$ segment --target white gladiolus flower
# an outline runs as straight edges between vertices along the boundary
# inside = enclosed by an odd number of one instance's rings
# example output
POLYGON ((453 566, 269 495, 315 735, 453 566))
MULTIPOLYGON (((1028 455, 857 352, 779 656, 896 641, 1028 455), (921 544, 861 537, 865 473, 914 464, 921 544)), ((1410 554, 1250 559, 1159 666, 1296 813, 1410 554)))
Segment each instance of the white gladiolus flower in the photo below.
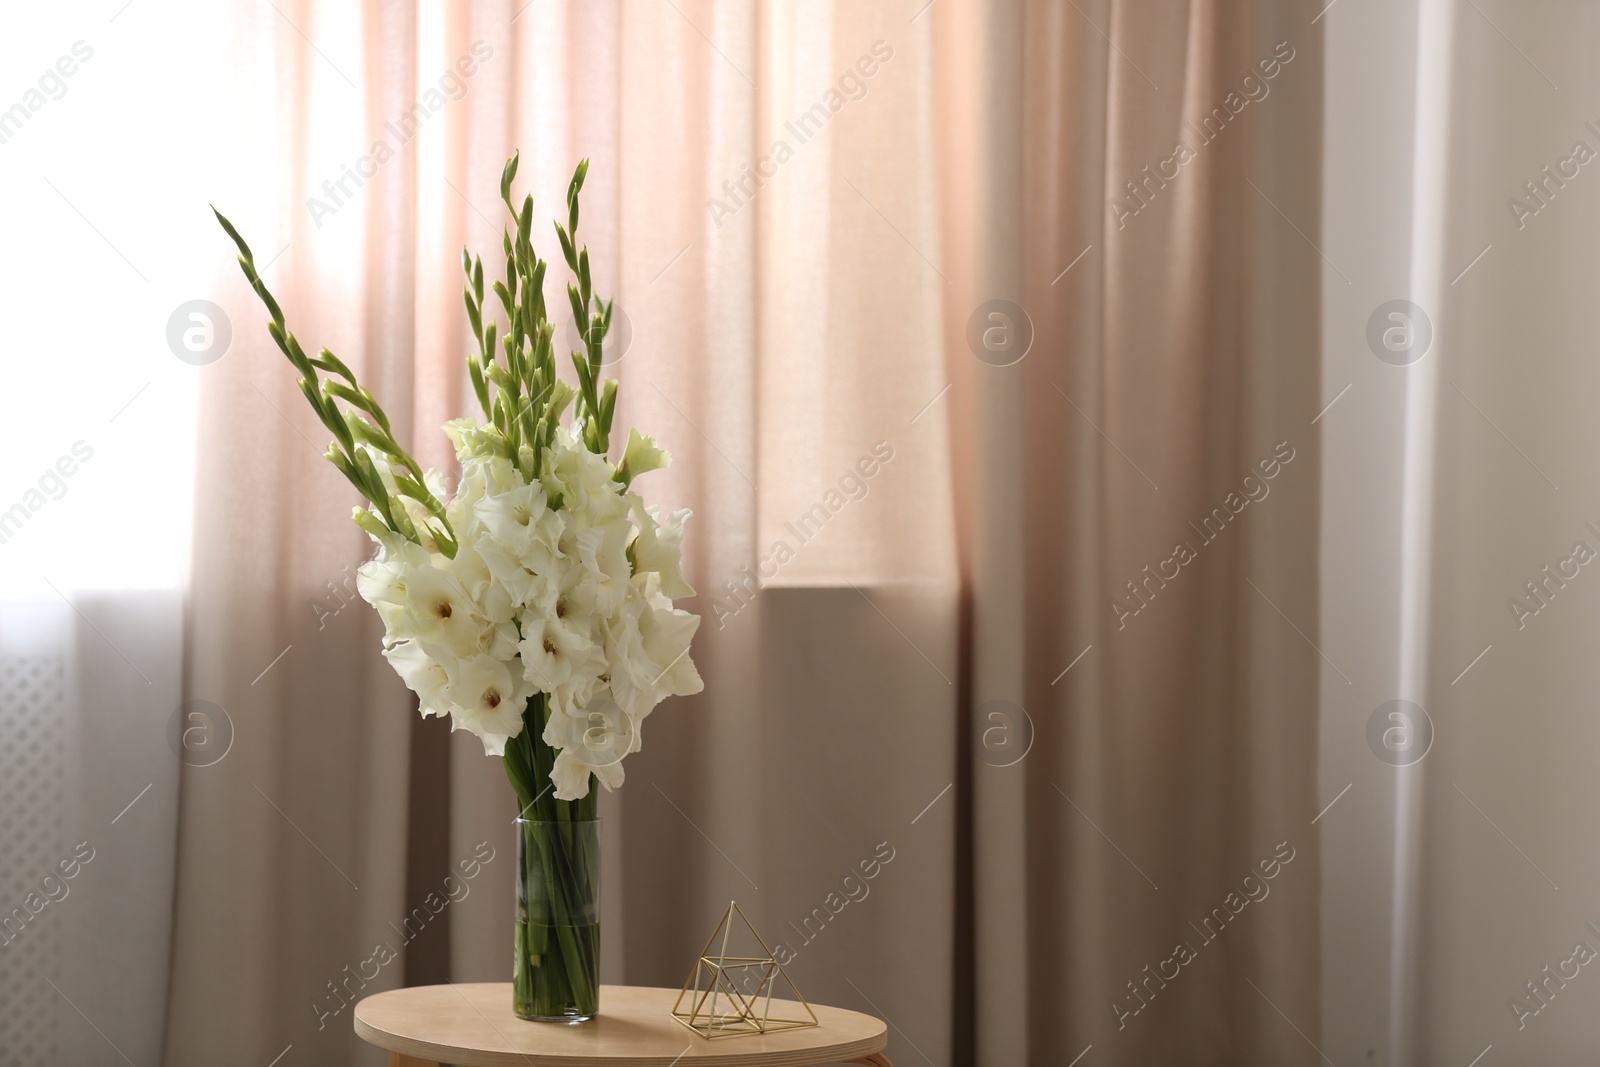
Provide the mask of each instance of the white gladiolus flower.
POLYGON ((703 681, 688 654, 693 637, 700 623, 699 616, 671 607, 651 607, 640 616, 640 633, 645 649, 654 662, 661 665, 660 672, 652 684, 661 696, 675 696, 692 695, 703 690, 703 681))
POLYGON ((464 541, 459 545, 456 557, 450 564, 450 571, 464 591, 468 593, 480 616, 495 628, 494 639, 498 648, 502 637, 514 644, 517 638, 514 622, 518 605, 510 588, 503 582, 498 581, 484 549, 493 550, 492 542, 485 538, 464 541))
POLYGON ((652 680, 659 670, 654 670, 645 650, 639 628, 639 616, 647 606, 642 597, 637 595, 627 599, 619 611, 601 623, 607 659, 610 665, 609 684, 614 699, 631 717, 642 721, 656 702, 652 680))
POLYGON ((553 461, 544 476, 544 486, 548 492, 561 494, 563 509, 581 513, 592 505, 605 506, 609 498, 615 498, 620 487, 614 480, 613 469, 604 457, 590 452, 573 434, 569 427, 561 427, 556 432, 554 445, 550 454, 553 461))
POLYGON ((455 656, 462 657, 487 652, 486 618, 477 611, 477 606, 453 574, 441 568, 431 566, 410 571, 404 578, 404 613, 391 632, 398 636, 421 639, 444 646, 455 656))
POLYGON ((417 641, 404 641, 384 650, 383 654, 409 688, 418 696, 421 713, 425 716, 443 716, 449 713, 450 703, 448 690, 449 678, 445 667, 437 660, 430 658, 417 641))
POLYGON ((550 774, 554 797, 559 800, 578 800, 589 793, 589 778, 592 773, 609 791, 621 785, 624 779, 624 771, 620 762, 596 766, 584 763, 582 758, 571 749, 563 749, 556 756, 550 774))
MULTIPOLYGON (((503 453, 503 438, 490 429, 460 419, 447 427, 463 469, 453 499, 435 471, 424 476, 429 489, 441 501, 456 545, 450 558, 425 530, 439 518, 397 493, 423 539, 420 545, 390 533, 373 511, 361 522, 381 547, 357 572, 358 591, 378 610, 386 629, 384 654, 419 701, 423 715, 450 715, 452 727, 477 734, 489 755, 503 755, 509 740, 520 735, 529 698, 542 693, 550 710, 540 738, 557 751, 551 776, 555 796, 566 801, 587 796, 591 775, 610 789, 623 782, 622 759, 639 748, 639 725, 663 697, 697 693, 703 684, 688 653, 700 619, 671 606, 673 598, 694 595, 681 570, 681 546, 688 510, 662 513, 625 488, 606 458, 591 452, 569 428, 558 428, 540 479, 530 484, 503 453)), ((628 478, 663 465, 668 457, 647 438, 633 433, 623 457, 628 478)), ((395 479, 386 457, 374 454, 374 466, 389 487, 395 479)))
POLYGON ((551 714, 542 737, 546 743, 559 750, 552 772, 552 782, 556 799, 576 799, 588 793, 588 774, 593 773, 608 790, 621 785, 624 777, 621 759, 639 747, 636 723, 614 701, 602 693, 594 697, 579 715, 551 714))
POLYGON ((554 559, 562 530, 560 515, 548 509, 545 493, 539 485, 525 485, 482 498, 473 509, 475 516, 497 544, 522 558, 532 556, 547 562, 554 559))
POLYGON ((559 687, 549 696, 551 707, 566 714, 578 714, 590 701, 595 693, 604 686, 607 665, 599 645, 594 645, 590 656, 565 684, 559 687))
MULTIPOLYGON (((613 428, 619 385, 578 355, 578 386, 561 380, 544 296, 545 264, 529 247, 521 230, 505 284, 495 283, 504 319, 484 296, 482 263, 464 250, 465 306, 478 343, 465 368, 485 420, 455 419, 444 424, 460 473, 453 490, 439 470, 424 470, 395 436, 389 417, 351 368, 325 347, 314 360, 303 353, 255 270, 251 250, 230 222, 218 214, 250 283, 273 315, 272 333, 300 375, 300 385, 318 418, 335 437, 325 454, 364 499, 353 519, 377 544, 376 555, 357 569, 357 589, 384 623, 383 656, 418 698, 422 715, 442 716, 481 739, 486 752, 500 756, 523 804, 544 796, 543 768, 556 797, 569 801, 587 797, 594 778, 610 789, 623 783, 622 759, 639 748, 639 726, 663 697, 699 693, 703 683, 688 653, 700 619, 672 606, 673 599, 694 595, 680 560, 687 511, 657 511, 630 490, 638 476, 667 466, 671 457, 648 436, 630 429, 616 466, 609 459, 621 437, 613 428)), ((565 258, 583 277, 571 292, 576 320, 609 323, 613 306, 590 291, 586 251, 570 245, 587 161, 572 176, 565 258)), ((518 156, 502 172, 501 193, 508 201, 518 156)), ((592 345, 586 358, 604 363, 592 345)))
MULTIPOLYGON (((356 571, 357 589, 360 595, 377 610, 386 630, 392 632, 396 624, 404 616, 405 578, 408 570, 431 565, 427 551, 409 542, 399 541, 385 547, 378 558, 363 563, 356 571)), ((391 643, 400 638, 386 636, 386 643, 391 643)))
POLYGON ((630 480, 639 475, 650 471, 667 467, 671 461, 670 453, 658 446, 651 437, 640 433, 637 429, 630 429, 629 436, 620 467, 626 472, 630 480))
POLYGON ((548 510, 542 490, 535 485, 522 487, 484 498, 473 509, 479 524, 475 549, 513 602, 518 605, 541 604, 553 600, 556 594, 555 583, 563 571, 560 541, 563 527, 559 513, 548 510))
POLYGON ((615 616, 605 622, 607 655, 610 662, 610 687, 617 702, 627 713, 641 722, 661 699, 670 695, 689 695, 700 692, 704 685, 687 653, 700 617, 674 609, 657 591, 655 574, 648 572, 634 579, 634 593, 615 616))
POLYGON ((494 428, 482 425, 470 418, 460 418, 443 423, 442 429, 455 448, 457 457, 464 467, 471 461, 486 461, 499 457, 500 435, 494 428))
POLYGON ((694 590, 684 579, 681 572, 680 553, 685 523, 692 513, 689 509, 681 509, 668 514, 664 522, 658 522, 658 508, 645 506, 635 495, 632 499, 633 518, 638 525, 638 534, 633 546, 636 565, 640 571, 652 571, 659 574, 661 593, 671 600, 694 595, 694 590))
POLYGON ((452 729, 465 728, 479 737, 488 755, 503 756, 506 741, 522 731, 525 694, 521 680, 505 661, 489 656, 481 656, 457 662, 450 672, 449 691, 451 699, 452 729))
POLYGON ((507 546, 485 535, 473 543, 472 548, 483 561, 493 579, 493 585, 513 606, 514 615, 526 608, 547 609, 557 598, 559 591, 557 584, 561 577, 562 564, 558 556, 541 566, 535 566, 536 561, 521 558, 507 546))
POLYGON ((536 614, 523 617, 523 638, 518 646, 526 680, 544 692, 552 694, 567 684, 583 669, 593 650, 593 644, 587 633, 561 619, 536 614))
POLYGON ((584 571, 578 580, 581 597, 599 613, 608 614, 616 609, 627 595, 628 583, 631 576, 627 553, 629 543, 635 532, 623 513, 608 519, 601 524, 582 527, 571 532, 570 553, 575 556, 584 571))
MULTIPOLYGON (((357 569, 357 590, 376 610, 385 627, 385 646, 414 637, 407 624, 406 591, 410 575, 432 565, 424 561, 420 567, 403 557, 394 559, 369 561, 357 569)), ((426 558, 426 551, 412 545, 419 552, 426 558)))

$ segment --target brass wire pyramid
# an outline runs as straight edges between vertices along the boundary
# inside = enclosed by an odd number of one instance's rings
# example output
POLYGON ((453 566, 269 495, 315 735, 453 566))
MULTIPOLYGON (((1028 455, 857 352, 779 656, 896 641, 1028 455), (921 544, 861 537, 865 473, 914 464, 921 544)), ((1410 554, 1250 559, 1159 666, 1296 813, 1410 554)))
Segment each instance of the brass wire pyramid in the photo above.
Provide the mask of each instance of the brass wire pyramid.
POLYGON ((673 1018, 706 1039, 765 1033, 820 1025, 816 1016, 735 901, 731 902, 701 953, 672 1010, 673 1018), (806 1018, 773 1017, 773 987, 777 978, 781 978, 806 1018), (735 915, 759 950, 759 954, 729 955, 729 946, 734 930, 735 915))

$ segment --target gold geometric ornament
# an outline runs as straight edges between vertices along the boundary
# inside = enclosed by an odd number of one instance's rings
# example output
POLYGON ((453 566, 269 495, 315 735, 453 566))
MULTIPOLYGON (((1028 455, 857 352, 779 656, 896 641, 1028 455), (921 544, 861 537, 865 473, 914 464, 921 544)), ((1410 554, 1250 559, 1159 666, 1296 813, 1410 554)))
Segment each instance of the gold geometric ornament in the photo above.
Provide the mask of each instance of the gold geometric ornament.
POLYGON ((705 946, 672 1011, 674 1019, 706 1039, 773 1032, 819 1025, 818 1019, 735 901, 731 902, 705 946), (794 1001, 778 1000, 779 1010, 786 1012, 797 1006, 806 1017, 773 1016, 773 988, 778 977, 789 989, 794 1001), (744 932, 738 934, 733 920, 736 915, 744 932), (741 945, 745 933, 755 946, 741 945), (730 954, 730 945, 749 954, 730 954))

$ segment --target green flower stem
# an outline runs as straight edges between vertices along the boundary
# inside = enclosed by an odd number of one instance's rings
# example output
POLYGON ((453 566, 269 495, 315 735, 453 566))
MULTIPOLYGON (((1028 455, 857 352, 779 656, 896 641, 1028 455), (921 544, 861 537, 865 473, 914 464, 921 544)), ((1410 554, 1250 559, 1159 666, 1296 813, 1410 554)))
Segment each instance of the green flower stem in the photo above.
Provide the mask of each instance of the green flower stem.
POLYGON ((552 909, 552 921, 565 967, 556 969, 557 975, 565 984, 580 1014, 592 1014, 595 1008, 593 994, 592 968, 576 935, 572 901, 578 891, 569 863, 571 846, 569 837, 565 848, 560 847, 560 843, 546 836, 540 843, 543 852, 552 909))
MULTIPOLYGON (((514 226, 501 232, 506 276, 486 288, 482 259, 463 250, 464 308, 479 351, 466 357, 472 385, 488 423, 477 437, 494 454, 507 456, 529 484, 536 484, 568 404, 573 405, 571 429, 593 454, 607 456, 618 382, 603 377, 604 345, 613 318, 613 303, 596 295, 587 248, 578 243, 579 199, 589 161, 579 162, 566 193, 566 224, 554 223, 564 261, 574 277, 567 290, 582 351, 570 351, 576 386, 560 379, 543 287, 548 266, 531 244, 533 197, 525 195, 519 207, 510 192, 521 158, 515 154, 503 168, 499 191, 514 226), (491 289, 505 315, 503 333, 485 294, 491 289)), ((594 1011, 599 968, 599 928, 591 909, 597 897, 599 855, 592 827, 598 810, 595 782, 581 801, 558 801, 549 789, 555 754, 541 739, 549 709, 542 693, 527 703, 522 733, 505 747, 504 766, 519 799, 521 817, 533 821, 519 841, 528 868, 519 872, 522 914, 516 926, 516 1003, 587 1013, 594 1011), (527 884, 530 872, 542 881, 536 888, 527 884), (543 896, 529 901, 530 887, 543 896)), ((289 330, 281 308, 260 277, 249 246, 227 218, 212 210, 237 249, 241 270, 270 315, 268 333, 299 375, 298 385, 315 414, 335 437, 325 455, 367 500, 372 510, 354 509, 358 526, 382 541, 390 532, 454 558, 459 545, 444 506, 428 487, 421 465, 395 440, 387 413, 344 362, 325 347, 312 359, 289 330), (417 511, 396 496, 422 505, 417 511)), ((551 509, 561 508, 561 491, 552 488, 546 501, 551 509)), ((625 487, 634 475, 625 465, 614 474, 625 487)))
MULTIPOLYGON (((503 230, 506 278, 491 285, 507 317, 503 337, 487 303, 482 260, 463 249, 464 307, 479 352, 467 357, 472 386, 487 419, 505 442, 505 454, 531 483, 539 477, 543 454, 572 392, 559 389, 543 286, 548 264, 535 254, 531 241, 533 199, 526 195, 519 210, 509 193, 521 158, 515 154, 503 169, 499 191, 515 224, 515 237, 503 230)), ((441 504, 427 487, 421 467, 394 439, 386 413, 345 363, 324 347, 315 359, 307 355, 288 328, 281 308, 260 277, 248 245, 230 221, 214 209, 217 220, 238 249, 241 271, 272 317, 267 330, 300 376, 299 385, 311 407, 335 438, 327 456, 374 507, 384 527, 416 543, 431 542, 452 559, 459 545, 441 504), (420 503, 430 515, 419 532, 401 507, 390 501, 378 475, 356 457, 366 447, 382 453, 410 475, 394 482, 399 494, 420 503), (321 378, 319 371, 344 379, 321 378), (370 424, 355 411, 372 416, 370 424)), ((577 244, 579 197, 589 165, 581 160, 567 189, 567 226, 555 223, 565 261, 578 283, 567 287, 584 351, 570 353, 578 381, 574 427, 591 451, 606 455, 615 403, 616 380, 602 380, 603 346, 613 308, 594 294, 587 248, 577 244)))
POLYGON ((328 349, 322 349, 317 360, 308 357, 288 327, 282 310, 258 274, 250 248, 231 222, 213 207, 213 213, 238 250, 238 262, 246 278, 271 315, 268 330, 276 344, 301 376, 299 385, 312 409, 335 437, 327 457, 378 510, 387 528, 418 544, 423 540, 402 509, 391 504, 387 492, 365 452, 357 445, 349 411, 341 411, 335 400, 372 415, 377 425, 368 424, 373 446, 396 460, 415 477, 409 482, 396 484, 402 494, 422 503, 435 517, 440 527, 428 531, 445 556, 454 558, 457 542, 440 504, 425 487, 420 466, 393 438, 388 418, 372 395, 359 385, 352 371, 328 349), (340 375, 348 384, 319 378, 318 369, 340 375))
POLYGON ((520 1013, 544 1017, 594 1013, 598 1008, 599 930, 594 908, 597 887, 598 842, 594 833, 598 786, 591 777, 589 794, 577 801, 556 800, 549 785, 556 752, 542 740, 543 727, 550 711, 544 694, 531 697, 524 712, 524 730, 505 749, 504 764, 520 803, 520 824, 519 917, 515 933, 514 1002, 520 1013))

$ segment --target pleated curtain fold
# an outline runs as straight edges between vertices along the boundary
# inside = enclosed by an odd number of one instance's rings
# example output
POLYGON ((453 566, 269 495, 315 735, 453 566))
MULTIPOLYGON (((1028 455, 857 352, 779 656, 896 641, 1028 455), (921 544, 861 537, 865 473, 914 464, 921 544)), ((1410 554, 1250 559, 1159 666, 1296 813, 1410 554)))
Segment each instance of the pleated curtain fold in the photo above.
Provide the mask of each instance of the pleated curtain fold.
MULTIPOLYGON (((537 220, 555 216, 577 159, 591 159, 581 235, 627 326, 618 421, 655 434, 675 463, 639 486, 653 503, 694 509, 685 550, 705 693, 657 709, 619 792, 605 797, 605 981, 679 986, 728 900, 737 898, 807 997, 888 1017, 895 1063, 1066 1064, 1092 1043, 1094 1063, 1291 1064, 1317 1061, 1319 880, 1315 798, 1318 451, 1318 255, 1305 238, 1319 217, 1321 50, 1317 27, 1267 2, 689 2, 285 3, 242 15, 231 46, 256 87, 240 117, 262 132, 223 208, 243 230, 302 343, 330 347, 363 375, 424 463, 450 470, 439 422, 466 413, 460 245, 498 257, 500 164, 518 147, 537 220)), ((416 721, 412 700, 378 654, 381 627, 344 578, 370 549, 347 517, 354 500, 241 280, 226 288, 237 350, 204 383, 194 560, 188 597, 186 693, 226 706, 237 730, 229 760, 183 771, 167 1063, 293 1054, 297 1063, 383 1062, 350 1033, 351 999, 410 981, 506 981, 511 931, 511 791, 473 737, 416 721)))

